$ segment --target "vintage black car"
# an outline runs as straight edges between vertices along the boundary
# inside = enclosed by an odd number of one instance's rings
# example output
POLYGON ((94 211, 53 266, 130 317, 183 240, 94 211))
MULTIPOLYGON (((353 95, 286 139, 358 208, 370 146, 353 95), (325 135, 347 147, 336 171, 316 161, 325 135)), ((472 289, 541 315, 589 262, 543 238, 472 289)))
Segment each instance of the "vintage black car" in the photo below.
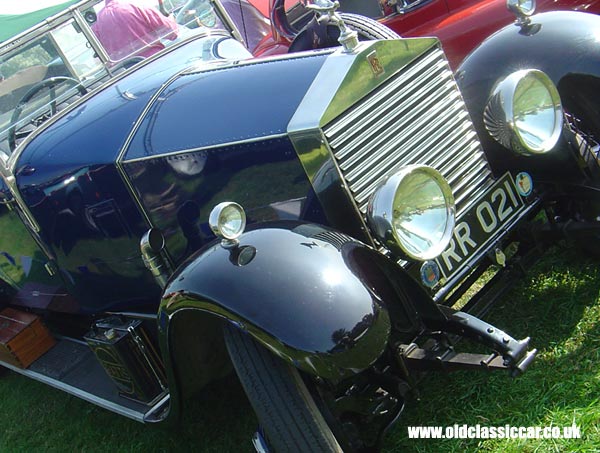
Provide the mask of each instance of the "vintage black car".
MULTIPOLYGON (((424 370, 504 369, 518 376, 536 356, 527 339, 518 340, 479 318, 519 274, 521 268, 554 241, 576 231, 579 239, 598 234, 598 68, 600 18, 578 13, 552 13, 529 17, 528 4, 513 5, 520 21, 492 37, 464 61, 457 75, 462 94, 436 38, 363 40, 334 13, 336 5, 323 0, 309 6, 339 27, 342 46, 255 60, 244 45, 244 32, 218 0, 206 0, 197 21, 147 59, 134 51, 120 59, 111 58, 94 31, 103 4, 87 0, 0 46, 0 161, 1 365, 142 423, 177 419, 183 397, 235 368, 261 423, 253 441, 257 451, 356 451, 377 449, 386 428, 397 418, 424 370), (474 296, 464 294, 490 267, 497 271, 474 296), (453 345, 463 337, 474 341, 475 352, 457 352, 453 345)), ((380 37, 393 37, 379 25, 353 18, 380 37)))

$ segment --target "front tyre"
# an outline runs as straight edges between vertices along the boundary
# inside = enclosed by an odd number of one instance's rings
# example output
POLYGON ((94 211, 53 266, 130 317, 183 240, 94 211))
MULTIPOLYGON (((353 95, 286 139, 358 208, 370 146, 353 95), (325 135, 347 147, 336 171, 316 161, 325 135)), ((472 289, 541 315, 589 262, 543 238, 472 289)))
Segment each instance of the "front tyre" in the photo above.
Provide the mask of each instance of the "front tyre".
POLYGON ((237 374, 265 432, 270 446, 276 453, 291 452, 339 452, 343 451, 320 411, 297 370, 266 350, 249 336, 228 323, 224 328, 225 342, 237 374))
MULTIPOLYGON (((600 146, 600 117, 598 107, 600 103, 600 79, 589 76, 567 75, 560 82, 558 86, 562 102, 565 110, 568 127, 575 134, 583 169, 586 168, 586 176, 590 180, 582 185, 591 185, 595 189, 587 196, 570 196, 569 200, 559 213, 568 219, 573 219, 579 222, 595 223, 600 226, 600 198, 597 194, 600 187, 600 158, 599 154, 600 146)), ((572 238, 576 246, 586 255, 597 260, 600 259, 600 233, 596 230, 584 234, 578 233, 572 238)))

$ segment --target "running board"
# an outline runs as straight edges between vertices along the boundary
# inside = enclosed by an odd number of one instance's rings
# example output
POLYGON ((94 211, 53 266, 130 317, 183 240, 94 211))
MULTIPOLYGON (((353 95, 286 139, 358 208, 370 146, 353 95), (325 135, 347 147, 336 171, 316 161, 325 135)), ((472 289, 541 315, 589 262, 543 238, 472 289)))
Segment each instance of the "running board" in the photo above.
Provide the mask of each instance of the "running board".
POLYGON ((150 404, 141 403, 121 396, 115 384, 102 367, 87 344, 66 338, 57 340, 56 345, 33 363, 25 370, 0 360, 0 365, 22 375, 53 387, 110 411, 142 423, 155 423, 164 419, 168 411, 171 396, 166 392, 159 396, 150 404))

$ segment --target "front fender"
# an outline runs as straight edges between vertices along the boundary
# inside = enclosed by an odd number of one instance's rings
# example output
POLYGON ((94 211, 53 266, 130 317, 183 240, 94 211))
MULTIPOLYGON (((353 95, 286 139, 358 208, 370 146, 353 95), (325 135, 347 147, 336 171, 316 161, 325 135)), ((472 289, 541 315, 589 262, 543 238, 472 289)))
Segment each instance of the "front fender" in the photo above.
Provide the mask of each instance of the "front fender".
POLYGON ((574 180, 580 177, 580 172, 568 144, 569 135, 565 133, 554 151, 542 156, 528 157, 518 156, 500 145, 488 135, 483 122, 483 112, 495 84, 514 71, 533 68, 542 70, 551 78, 559 90, 563 104, 568 110, 572 110, 573 87, 580 91, 584 89, 596 97, 600 80, 600 47, 599 42, 600 16, 577 12, 550 12, 533 16, 529 26, 523 28, 512 23, 491 36, 465 58, 455 74, 490 164, 496 175, 509 170, 515 171, 527 170, 540 180, 574 180))
MULTIPOLYGON (((397 265, 369 247, 345 235, 320 226, 290 222, 264 225, 243 234, 235 248, 224 248, 217 242, 202 249, 181 266, 166 287, 159 315, 161 332, 168 338, 168 325, 171 318, 190 309, 214 314, 233 322, 252 335, 267 348, 302 370, 335 381, 368 368, 379 358, 388 343, 391 327, 390 315, 387 304, 400 297, 384 267, 390 268, 397 265)), ((394 328, 413 336, 420 328, 419 315, 408 305, 395 304, 394 328)), ((424 310, 426 318, 436 316, 436 312, 424 310)))

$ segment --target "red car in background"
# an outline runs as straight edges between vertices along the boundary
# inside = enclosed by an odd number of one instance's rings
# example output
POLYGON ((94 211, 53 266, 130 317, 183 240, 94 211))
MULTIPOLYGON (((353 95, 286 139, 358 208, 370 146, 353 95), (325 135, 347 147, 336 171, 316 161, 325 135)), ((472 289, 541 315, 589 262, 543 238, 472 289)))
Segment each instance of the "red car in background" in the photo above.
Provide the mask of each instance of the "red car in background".
MULTIPOLYGON (((406 37, 417 36, 435 36, 439 38, 452 67, 456 68, 468 53, 487 37, 504 26, 515 21, 515 17, 507 8, 505 0, 340 0, 340 11, 360 14, 380 21, 402 36, 406 37)), ((297 11, 302 9, 298 2, 286 0, 283 8, 284 0, 250 0, 263 14, 270 10, 271 15, 274 40, 267 39, 255 50, 255 54, 266 54, 281 53, 287 47, 289 40, 286 35, 284 11, 292 15, 289 21, 294 29, 294 16, 301 16, 297 11)), ((600 0, 537 0, 536 12, 567 10, 588 12, 596 14, 600 12, 600 0)), ((297 23, 303 22, 296 19, 297 23)))
MULTIPOLYGON (((400 0, 396 6, 384 6, 380 19, 388 26, 403 36, 434 36, 438 37, 453 68, 457 67, 467 54, 488 36, 514 21, 516 17, 507 9, 505 0, 416 0, 412 1, 400 0)), ((537 0, 536 12, 570 10, 596 13, 600 12, 600 0, 537 0)), ((342 0, 342 7, 350 10, 352 4, 365 3, 380 4, 379 0, 351 0, 347 2, 342 0)))

